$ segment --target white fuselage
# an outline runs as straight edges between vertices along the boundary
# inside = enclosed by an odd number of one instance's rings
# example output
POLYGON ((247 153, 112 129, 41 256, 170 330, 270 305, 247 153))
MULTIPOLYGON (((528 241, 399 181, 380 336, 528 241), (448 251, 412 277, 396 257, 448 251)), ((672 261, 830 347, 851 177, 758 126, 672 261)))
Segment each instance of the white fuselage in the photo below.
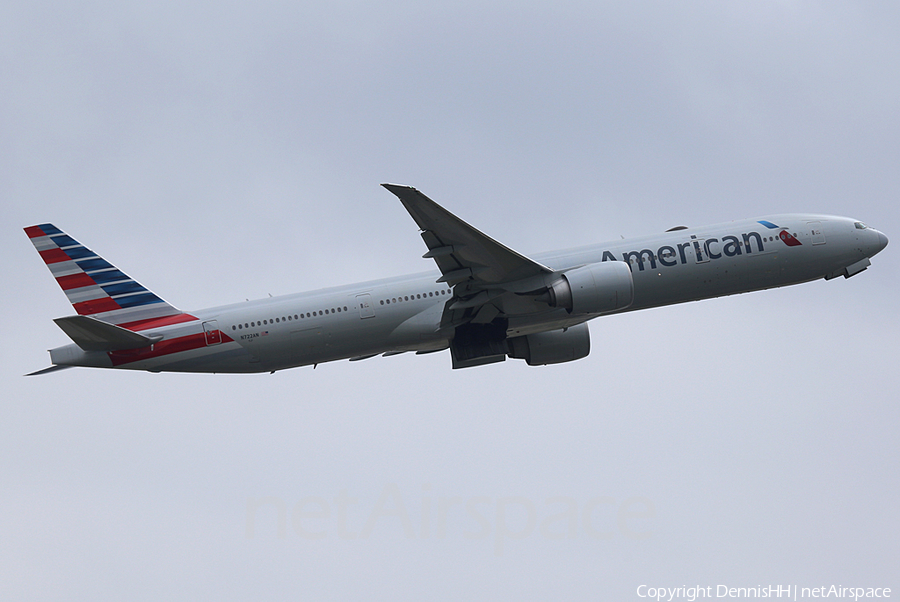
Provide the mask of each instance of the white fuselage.
MULTIPOLYGON (((163 339, 151 347, 130 351, 86 352, 73 344, 50 351, 54 364, 188 372, 264 372, 343 359, 361 359, 379 354, 410 351, 429 352, 448 348, 448 332, 440 327, 445 307, 454 297, 453 288, 436 282, 440 274, 435 271, 193 311, 190 315, 197 319, 151 328, 140 333, 163 339)), ((531 258, 556 271, 607 261, 624 261, 630 265, 633 281, 633 302, 623 312, 794 284, 841 275, 850 276, 868 266, 868 259, 886 245, 884 235, 851 219, 831 216, 791 214, 725 223, 535 255, 531 258)), ((517 313, 514 294, 507 302, 507 334, 511 337, 570 327, 600 315, 572 315, 562 308, 549 306, 536 312, 533 304, 517 313)))

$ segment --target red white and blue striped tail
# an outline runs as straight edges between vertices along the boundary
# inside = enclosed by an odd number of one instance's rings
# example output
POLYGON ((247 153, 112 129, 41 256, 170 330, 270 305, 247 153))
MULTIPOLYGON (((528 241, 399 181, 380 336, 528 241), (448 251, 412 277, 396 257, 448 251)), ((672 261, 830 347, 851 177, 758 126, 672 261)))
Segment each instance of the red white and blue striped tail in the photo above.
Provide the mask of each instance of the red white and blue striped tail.
POLYGON ((51 224, 43 224, 25 228, 26 233, 73 306, 78 315, 87 316, 133 330, 139 330, 167 323, 194 319, 171 305, 105 260, 51 224))

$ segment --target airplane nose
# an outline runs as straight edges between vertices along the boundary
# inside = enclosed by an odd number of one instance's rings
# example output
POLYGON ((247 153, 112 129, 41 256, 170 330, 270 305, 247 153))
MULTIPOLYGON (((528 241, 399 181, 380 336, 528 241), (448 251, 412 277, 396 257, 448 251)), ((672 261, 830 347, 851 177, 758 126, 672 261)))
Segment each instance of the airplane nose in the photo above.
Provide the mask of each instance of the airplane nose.
POLYGON ((876 253, 884 249, 888 244, 888 238, 882 232, 878 231, 878 244, 877 248, 876 253))
POLYGON ((876 236, 876 240, 873 240, 871 248, 871 255, 868 256, 871 257, 883 250, 887 245, 889 241, 887 237, 881 232, 873 229, 871 229, 876 236))

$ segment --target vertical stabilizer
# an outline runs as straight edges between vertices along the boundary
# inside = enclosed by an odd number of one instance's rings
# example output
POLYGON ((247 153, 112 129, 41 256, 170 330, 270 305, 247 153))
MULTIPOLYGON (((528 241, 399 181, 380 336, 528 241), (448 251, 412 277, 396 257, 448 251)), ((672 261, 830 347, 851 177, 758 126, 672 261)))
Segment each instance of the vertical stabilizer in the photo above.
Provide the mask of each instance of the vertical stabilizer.
POLYGON ((135 330, 147 325, 158 325, 162 322, 196 319, 177 309, 99 256, 51 224, 43 224, 25 228, 26 233, 78 314, 135 330))

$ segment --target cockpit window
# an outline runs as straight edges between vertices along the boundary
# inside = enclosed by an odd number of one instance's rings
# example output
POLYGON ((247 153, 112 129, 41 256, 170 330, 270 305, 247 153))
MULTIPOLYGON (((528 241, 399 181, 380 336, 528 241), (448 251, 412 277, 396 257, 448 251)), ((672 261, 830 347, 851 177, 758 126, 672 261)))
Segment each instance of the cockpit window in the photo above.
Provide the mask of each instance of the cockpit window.
POLYGON ((860 230, 867 229, 867 225, 861 222, 855 222, 855 228, 860 230))

